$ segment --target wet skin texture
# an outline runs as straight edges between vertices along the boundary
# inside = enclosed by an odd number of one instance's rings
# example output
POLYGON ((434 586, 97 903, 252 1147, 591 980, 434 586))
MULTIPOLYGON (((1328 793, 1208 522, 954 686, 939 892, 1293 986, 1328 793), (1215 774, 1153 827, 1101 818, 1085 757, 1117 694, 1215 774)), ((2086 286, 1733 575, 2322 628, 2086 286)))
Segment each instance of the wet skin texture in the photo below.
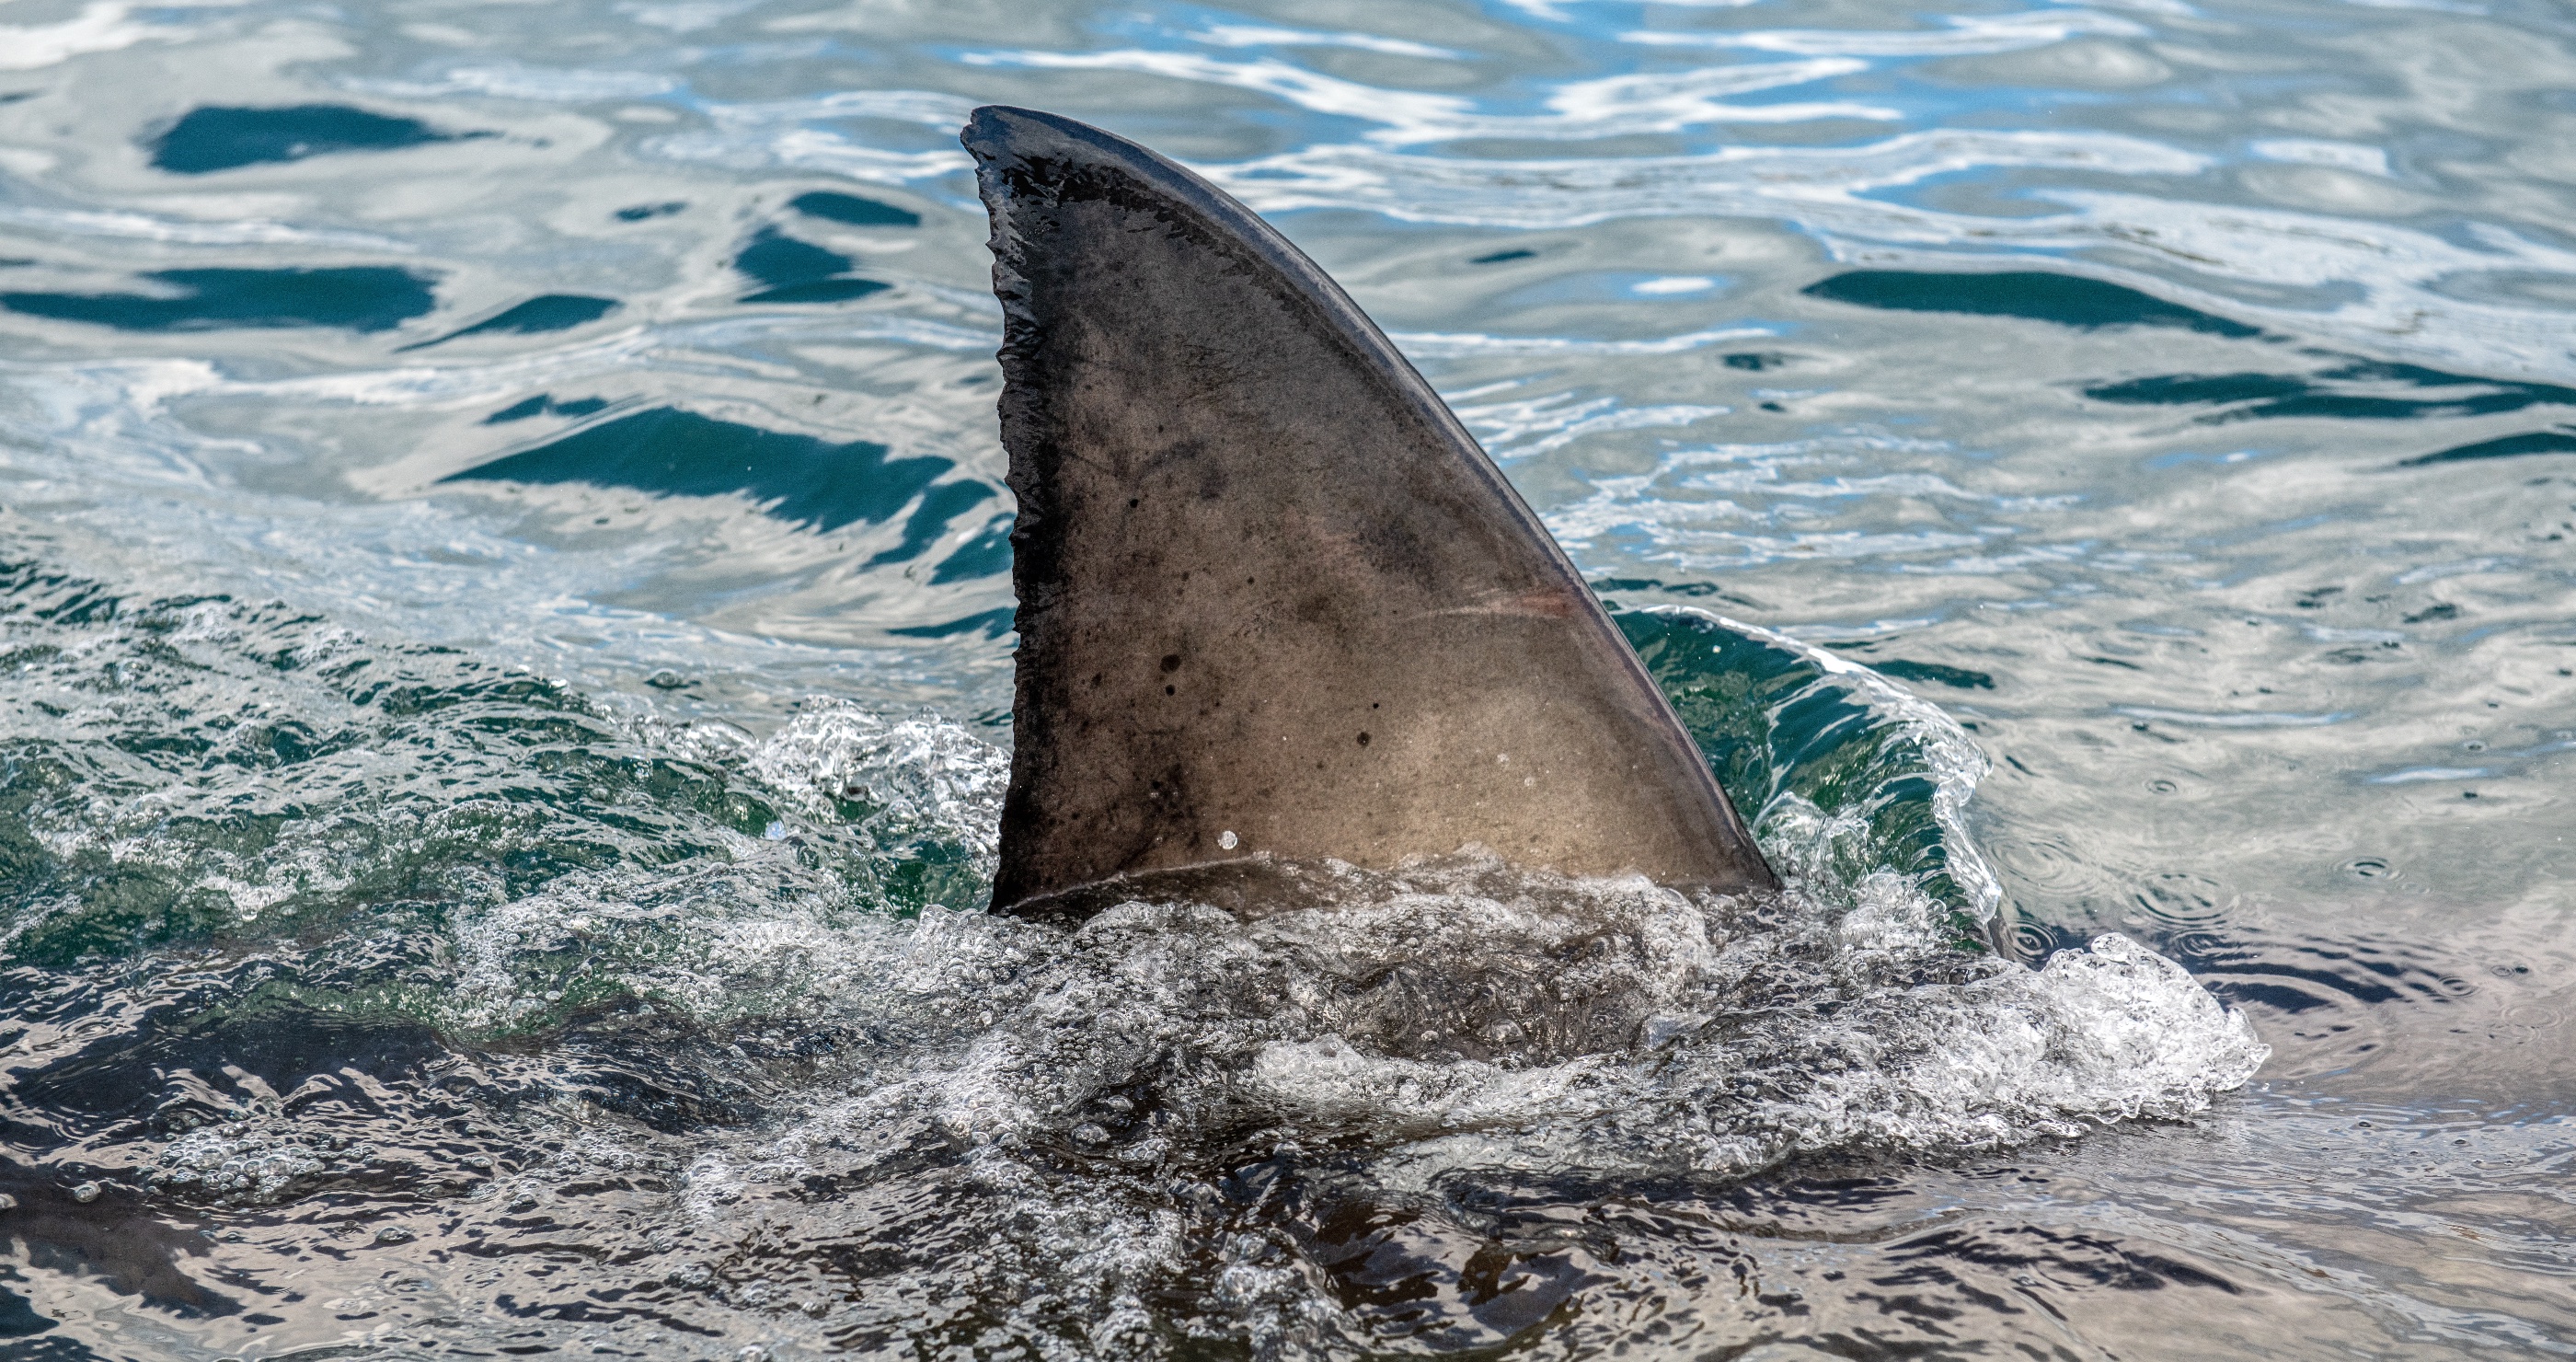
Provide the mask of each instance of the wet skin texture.
POLYGON ((1773 877, 1669 706, 1540 523, 1422 379, 1324 273, 1242 206, 1168 161, 1092 127, 1023 109, 983 108, 964 133, 994 225, 995 287, 1007 313, 1001 422, 1020 513, 1012 535, 1018 630, 1015 751, 994 900, 999 909, 1081 911, 1115 901, 1120 878, 1264 856, 1381 866, 1478 843, 1522 864, 1587 875, 1639 871, 1668 886, 1729 891, 1773 885, 1773 877))

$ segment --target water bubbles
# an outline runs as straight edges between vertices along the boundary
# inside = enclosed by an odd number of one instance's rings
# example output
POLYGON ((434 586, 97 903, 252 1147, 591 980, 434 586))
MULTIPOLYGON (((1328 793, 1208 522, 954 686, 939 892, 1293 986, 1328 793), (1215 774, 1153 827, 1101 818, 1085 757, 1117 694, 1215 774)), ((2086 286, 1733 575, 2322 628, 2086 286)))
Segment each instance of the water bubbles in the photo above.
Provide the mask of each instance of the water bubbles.
POLYGON ((104 1189, 100 1183, 93 1181, 84 1181, 70 1188, 70 1196, 77 1203, 85 1205, 95 1202, 103 1195, 104 1189))
MULTIPOLYGON (((1393 1204, 1466 1179, 1742 1177, 1803 1154, 1989 1148, 2143 1114, 2190 1114, 2261 1062, 2240 1017, 2120 937, 2057 953, 2037 972, 1982 953, 1993 883, 1959 821, 1981 759, 1939 712, 1820 652, 1691 616, 1656 616, 1658 673, 1679 690, 1744 675, 1763 688, 1734 711, 1694 710, 1710 749, 1747 752, 1767 851, 1798 883, 1781 897, 1699 900, 1633 879, 1571 881, 1464 854, 1381 871, 1305 866, 1320 893, 1255 920, 1185 900, 1125 903, 1074 929, 975 913, 989 875, 1008 755, 963 724, 818 700, 766 741, 720 724, 628 723, 551 681, 441 657, 394 657, 341 634, 315 646, 380 690, 348 693, 261 661, 311 628, 221 612, 188 704, 295 719, 339 753, 137 783, 159 803, 99 800, 32 819, 67 859, 112 846, 235 953, 148 955, 114 967, 190 998, 188 1016, 222 1064, 273 1025, 331 1061, 273 1095, 214 1081, 156 1099, 147 1195, 215 1216, 328 1197, 344 1235, 388 1248, 462 1234, 508 1264, 579 1250, 628 1291, 688 1297, 676 1311, 842 1331, 916 1330, 936 1312, 1098 1353, 1143 1348, 1180 1297, 1246 1339, 1314 1338, 1349 1321, 1301 1208, 1393 1204)), ((2214 883, 2167 876, 2139 892, 2178 923, 2201 922, 2227 897, 2214 883)), ((2009 940, 2036 960, 2057 943, 2028 921, 2009 940)))
MULTIPOLYGON (((1577 1168, 1614 1176, 1685 1170, 1736 1177, 1801 1151, 1989 1147, 2140 1115, 2188 1115, 2249 1075, 2265 1054, 2243 1023, 2168 962, 2116 936, 2058 955, 2040 972, 1951 950, 1941 909, 1892 874, 1827 898, 1700 902, 1636 881, 1569 881, 1463 858, 1372 876, 1344 869, 1332 904, 1244 921, 1200 905, 1131 903, 1068 934, 1023 936, 1029 966, 983 993, 992 1021, 943 1060, 917 1054, 895 1081, 863 1085, 775 1139, 778 1155, 842 1179, 896 1176, 887 1160, 915 1128, 963 1143, 978 1191, 941 1193, 943 1212, 983 1223, 1085 1226, 1029 1242, 1032 1272, 1109 1307, 1187 1248, 1194 1206, 1239 1202, 1245 1178, 1302 1176, 1245 1169, 1245 1159, 1296 1160, 1299 1148, 1330 1147, 1352 1187, 1417 1188, 1438 1179, 1577 1168), (1052 1148, 1086 1160, 1078 1177, 1047 1161, 1052 1148)), ((1256 1235, 1228 1241, 1218 1296, 1253 1310, 1296 1299, 1308 1251, 1256 1235)), ((967 918, 935 925, 942 940, 983 950, 1020 926, 967 918)), ((732 1176, 710 1165, 694 1173, 713 1215, 752 1214, 758 1202, 714 1195, 732 1176)))
POLYGON ((2397 873, 2390 863, 2377 857, 2360 857, 2343 863, 2339 868, 2345 873, 2361 879, 2370 880, 2394 877, 2397 873))
MULTIPOLYGON (((203 1127, 180 1137, 162 1150, 152 1180, 157 1188, 200 1195, 222 1201, 268 1205, 286 1198, 300 1182, 325 1172, 331 1160, 298 1132, 236 1127, 203 1127)), ((370 1150, 363 1146, 342 1153, 345 1162, 363 1163, 370 1150)))
POLYGON ((845 701, 808 704, 785 729, 751 753, 749 769, 766 783, 823 813, 832 799, 857 805, 858 816, 887 833, 931 836, 964 844, 981 863, 989 863, 996 844, 1001 794, 1009 776, 1009 755, 955 723, 929 715, 895 721, 845 701))

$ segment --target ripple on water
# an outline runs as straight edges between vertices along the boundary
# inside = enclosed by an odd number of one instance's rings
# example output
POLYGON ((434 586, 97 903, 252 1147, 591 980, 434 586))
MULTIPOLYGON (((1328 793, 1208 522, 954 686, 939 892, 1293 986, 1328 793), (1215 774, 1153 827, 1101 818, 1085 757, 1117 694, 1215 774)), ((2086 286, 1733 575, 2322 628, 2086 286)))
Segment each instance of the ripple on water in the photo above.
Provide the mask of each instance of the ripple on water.
POLYGON ((1939 711, 1820 651, 1684 610, 1622 616, 1795 880, 1784 896, 1696 901, 1638 880, 1568 881, 1464 854, 1385 872, 1316 866, 1332 904, 1245 921, 1191 902, 1124 904, 1073 930, 967 912, 990 877, 1005 756, 952 722, 812 702, 773 736, 611 714, 563 685, 435 649, 384 649, 308 615, 214 599, 139 600, 29 564, 12 575, 7 800, 17 827, 9 996, 22 1027, 12 1089, 60 1153, 13 1176, 22 1201, 57 1183, 97 1183, 102 1225, 176 1206, 247 1236, 214 1243, 212 1277, 148 1240, 84 1250, 215 1298, 301 1234, 350 1249, 455 1252, 479 1277, 428 1275, 448 1304, 556 1298, 543 1263, 566 1249, 616 1262, 584 1278, 603 1322, 727 1331, 746 1318, 856 1345, 968 1327, 1132 1344, 1179 1320, 1283 1347, 1498 1342, 1630 1300, 1679 1327, 1713 1308, 1644 1264, 1732 1255, 1690 1219, 1594 1187, 1740 1187, 1786 1160, 1960 1154, 2204 1110, 2264 1059, 2248 1025, 2168 961, 2117 935, 2024 969, 1979 945, 1992 882, 1956 822, 1980 762, 1939 711), (1657 1236, 1614 1253, 1580 1248, 1594 1217, 1657 1236))
POLYGON ((140 8, 115 0, 0 25, 0 322, 25 352, 0 373, 9 513, 43 542, 0 581, 0 1069, 7 1087, 0 1333, 18 1351, 213 1358, 548 1349, 707 1359, 917 1351, 1097 1356, 1814 1352, 2536 1354, 2565 1350, 2569 971, 2560 811, 2571 423, 2564 13, 2511 0, 2478 15, 2301 0, 1949 15, 1881 4, 1666 6, 1381 7, 1302 29, 1154 7, 984 7, 578 1, 447 14, 276 3, 140 8), (954 133, 982 98, 1063 108, 1178 153, 1274 216, 1394 329, 1608 595, 1693 602, 1855 645, 1879 672, 1706 616, 1620 612, 1794 890, 1731 905, 1430 864, 1346 885, 1371 938, 1146 903, 1084 935, 985 918, 1011 624, 985 228, 954 133), (2013 907, 1985 956, 1998 897, 1962 809, 1983 759, 1895 681, 2010 742, 2012 785, 1983 812, 2013 907), (2211 1098, 2252 1057, 2233 1007, 2279 1052, 2244 1096, 2211 1098))
POLYGON ((2168 871, 2152 876, 2130 894, 2131 903, 2144 912, 2156 929, 2206 933, 2226 922, 2237 896, 2218 881, 2192 872, 2168 871))

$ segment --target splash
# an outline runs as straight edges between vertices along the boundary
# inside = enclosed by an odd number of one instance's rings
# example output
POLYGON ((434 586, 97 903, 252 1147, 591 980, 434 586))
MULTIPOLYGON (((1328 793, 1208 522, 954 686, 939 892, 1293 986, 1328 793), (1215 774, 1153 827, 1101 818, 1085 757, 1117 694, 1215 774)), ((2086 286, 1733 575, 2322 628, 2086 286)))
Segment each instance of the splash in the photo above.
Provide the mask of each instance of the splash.
MULTIPOLYGON (((312 616, 217 598, 130 600, 81 577, 23 563, 0 612, 19 684, 6 695, 13 1000, 34 1025, 10 1065, 56 1133, 60 1168, 109 1209, 185 1208, 217 1218, 341 1204, 366 1245, 560 1243, 602 1256, 588 1288, 662 1300, 659 1315, 852 1349, 989 1329, 1063 1356, 1162 1355, 1192 1336, 1321 1355, 1397 1336, 1500 1340, 1522 1328, 1453 1282, 1394 1308, 1351 1289, 1350 1225, 1406 1225, 1433 1256, 1476 1238, 1476 1189, 1526 1184, 1569 1206, 1609 1188, 1731 1186, 1802 1159, 1941 1158, 2206 1111, 2266 1056, 2247 1024, 2171 963, 2116 934, 2026 968, 1983 944, 1997 894, 1961 820, 1983 762, 1955 723, 1882 677, 1791 639, 1688 610, 1618 615, 1790 882, 1775 896, 1694 899, 1638 879, 1578 880, 1517 870, 1473 849, 1384 871, 1304 865, 1305 903, 1247 921, 1202 903, 1133 901, 1073 929, 983 914, 1008 755, 951 720, 812 699, 769 736, 597 701, 564 684, 433 648, 384 648, 312 616), (69 1074, 120 1073, 121 1106, 70 1096, 69 1074)), ((1562 1301, 1618 1277, 1598 1266, 1529 1297, 1562 1301)), ((511 1293, 551 1290, 513 1267, 511 1293)))

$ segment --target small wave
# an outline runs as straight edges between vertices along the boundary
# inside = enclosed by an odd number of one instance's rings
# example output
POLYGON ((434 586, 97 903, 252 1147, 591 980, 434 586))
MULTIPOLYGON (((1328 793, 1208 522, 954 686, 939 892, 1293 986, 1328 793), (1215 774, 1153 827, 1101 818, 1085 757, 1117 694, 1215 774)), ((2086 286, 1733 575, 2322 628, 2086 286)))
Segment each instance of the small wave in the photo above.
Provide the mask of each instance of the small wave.
MULTIPOLYGON (((1313 866, 1328 903, 1247 920, 1191 902, 1130 902, 1073 929, 983 915, 1008 756, 954 721, 811 700, 771 737, 602 704, 559 682, 433 648, 383 648, 307 614, 213 598, 138 599, 30 562, 11 569, 0 611, 20 680, 0 706, 0 801, 29 833, 6 937, 23 1014, 87 1017, 21 1040, 21 1091, 45 1094, 55 1069, 154 1065, 152 1121, 124 1127, 70 1099, 29 1098, 101 1195, 254 1210, 319 1198, 371 1207, 379 1247, 435 1235, 621 1237, 599 1194, 673 1223, 645 1252, 728 1311, 759 1311, 809 1268, 769 1238, 784 1188, 879 1255, 859 1295, 937 1279, 1016 1329, 1113 1318, 1146 1329, 1193 1278, 1326 1269, 1285 1232, 1292 1202, 1209 1218, 1253 1167, 1321 1196, 1402 1199, 1465 1177, 1741 1179, 1801 1157, 1980 1150, 2205 1109, 2267 1053, 2245 1024, 2173 964, 2116 935, 2026 969, 1982 945, 1998 892, 1963 825, 1982 759, 1953 722, 1883 677, 1795 639, 1681 608, 1618 615, 1791 884, 1784 894, 1695 900, 1637 879, 1583 881, 1518 871, 1471 850, 1383 871, 1313 866), (933 1205, 959 1233, 911 1241, 895 1205, 933 1205), (442 1186, 447 1230, 397 1209, 442 1186), (1243 1257, 1247 1233, 1287 1254, 1243 1257), (274 1060, 249 1035, 292 1038, 274 1060)), ((1325 1294, 1201 1296, 1245 1335, 1359 1336, 1368 1313, 1325 1294)))

